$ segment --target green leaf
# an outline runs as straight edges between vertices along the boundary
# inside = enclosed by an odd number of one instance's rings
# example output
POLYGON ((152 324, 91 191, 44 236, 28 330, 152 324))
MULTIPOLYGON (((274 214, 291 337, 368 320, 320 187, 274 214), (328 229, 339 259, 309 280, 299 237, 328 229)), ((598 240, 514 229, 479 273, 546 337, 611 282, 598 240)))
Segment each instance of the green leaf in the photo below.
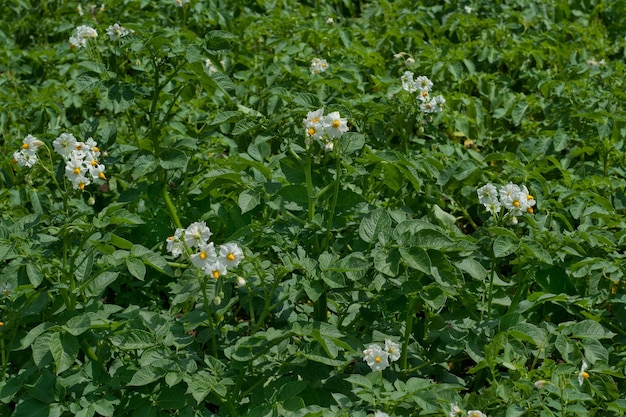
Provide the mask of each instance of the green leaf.
POLYGON ((142 281, 144 280, 146 272, 146 268, 144 263, 139 259, 132 257, 126 257, 126 265, 129 272, 136 278, 142 281))
POLYGON ((15 409, 11 415, 13 417, 52 417, 50 411, 50 405, 31 398, 26 398, 26 399, 17 403, 15 409))
POLYGON ((52 333, 49 343, 49 348, 56 366, 56 374, 58 375, 72 366, 77 358, 79 346, 77 338, 70 334, 59 332, 52 333))
POLYGON ((113 345, 123 350, 127 350, 146 349, 155 345, 155 341, 153 335, 147 331, 136 329, 124 330, 110 337, 109 340, 113 345))
POLYGON ((163 150, 160 155, 159 160, 159 165, 163 168, 167 170, 186 170, 188 162, 188 158, 185 152, 178 149, 169 148, 163 150))
POLYGON ((519 125, 527 110, 529 105, 527 101, 526 100, 522 100, 518 102, 518 103, 513 109, 511 113, 511 116, 513 121, 515 125, 519 125))
POLYGON ((391 235, 391 219, 388 213, 382 209, 378 209, 369 213, 368 213, 362 221, 359 227, 359 235, 361 239, 368 243, 372 243, 378 240, 381 233, 387 235, 391 235))
POLYGON ((427 274, 431 274, 431 261, 426 250, 424 249, 413 246, 408 248, 401 246, 399 249, 402 259, 409 267, 417 270, 427 274))
POLYGON ((141 245, 135 244, 131 250, 131 256, 141 259, 144 263, 160 272, 161 273, 169 276, 173 276, 173 271, 165 258, 159 254, 141 245))
POLYGON ((239 196, 238 200, 238 204, 241 210, 242 214, 252 210, 260 204, 261 199, 259 193, 251 190, 244 190, 239 196))
POLYGON ((587 339, 606 339, 614 337, 616 334, 607 330, 600 324, 594 321, 590 320, 583 320, 572 325, 570 329, 572 334, 572 337, 576 338, 587 339))
POLYGON ((85 290, 88 295, 92 297, 96 297, 102 294, 105 289, 111 284, 116 281, 117 277, 119 276, 119 272, 106 271, 99 274, 91 281, 86 284, 85 290))
POLYGON ((493 251, 496 258, 506 257, 516 251, 520 243, 509 236, 501 235, 496 237, 493 243, 493 251))
POLYGON ((582 342, 584 354, 588 362, 592 365, 596 364, 596 362, 601 362, 608 363, 609 358, 609 354, 607 349, 603 346, 601 342, 596 339, 588 338, 581 341, 582 342))
POLYGON ((288 383, 281 386, 275 399, 280 402, 283 402, 295 397, 309 386, 309 381, 292 381, 288 383))
POLYGON ((152 365, 144 366, 134 373, 131 379, 127 385, 130 386, 144 386, 156 381, 165 376, 166 370, 152 365))

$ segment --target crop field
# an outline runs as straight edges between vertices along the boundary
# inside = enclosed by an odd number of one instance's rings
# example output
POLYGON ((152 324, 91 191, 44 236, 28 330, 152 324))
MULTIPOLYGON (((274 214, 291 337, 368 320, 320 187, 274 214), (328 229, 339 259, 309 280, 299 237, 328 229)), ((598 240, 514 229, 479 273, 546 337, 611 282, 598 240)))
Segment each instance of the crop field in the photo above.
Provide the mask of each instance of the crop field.
POLYGON ((0 9, 0 417, 395 417, 539 417, 620 416, 626 415, 626 2, 595 0, 111 0, 98 4, 56 0, 9 0, 0 9))

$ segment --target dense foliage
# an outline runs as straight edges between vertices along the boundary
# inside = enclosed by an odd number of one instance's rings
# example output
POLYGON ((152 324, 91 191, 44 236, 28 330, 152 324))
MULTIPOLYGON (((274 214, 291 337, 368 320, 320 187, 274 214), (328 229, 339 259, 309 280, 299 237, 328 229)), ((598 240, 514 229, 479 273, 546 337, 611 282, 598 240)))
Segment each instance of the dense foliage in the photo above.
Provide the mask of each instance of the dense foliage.
POLYGON ((625 138, 625 4, 590 0, 413 1, 161 0, 111 0, 99 6, 56 0, 15 0, 1 4, 0 107, 0 417, 91 416, 434 416, 614 416, 626 413, 625 138))

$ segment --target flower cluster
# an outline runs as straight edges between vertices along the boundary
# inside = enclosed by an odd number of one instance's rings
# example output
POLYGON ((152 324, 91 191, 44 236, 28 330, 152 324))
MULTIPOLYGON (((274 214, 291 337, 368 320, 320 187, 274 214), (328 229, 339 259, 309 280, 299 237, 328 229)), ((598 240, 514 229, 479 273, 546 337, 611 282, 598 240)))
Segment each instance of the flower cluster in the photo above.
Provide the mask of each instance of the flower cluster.
POLYGON ((36 153, 37 149, 43 144, 35 137, 29 134, 24 139, 20 149, 13 154, 13 161, 19 165, 23 167, 25 166, 29 168, 38 162, 38 157, 36 153))
POLYGON ((65 169, 66 177, 71 181, 73 188, 82 190, 94 180, 102 179, 106 179, 104 172, 105 166, 98 161, 101 152, 97 145, 96 141, 91 137, 85 142, 78 141, 72 134, 63 133, 53 141, 54 150, 65 159, 66 164, 65 169))
POLYGON ((414 75, 411 71, 407 71, 401 76, 402 84, 402 88, 409 93, 419 92, 420 108, 424 113, 436 113, 441 112, 446 101, 441 95, 431 97, 430 93, 433 86, 432 80, 425 76, 419 76, 414 79, 414 75))
POLYGON ((368 348, 363 351, 364 359, 373 371, 383 370, 387 368, 391 362, 398 360, 400 356, 399 346, 389 339, 385 339, 385 344, 384 348, 377 344, 371 344, 368 348))
POLYGON ((223 244, 219 247, 219 251, 215 247, 214 243, 209 241, 212 233, 205 222, 194 222, 185 229, 177 228, 174 234, 166 239, 166 250, 175 258, 179 257, 182 253, 188 254, 191 263, 208 275, 216 279, 226 275, 228 268, 237 267, 244 257, 243 252, 236 243, 227 243, 223 244))
POLYGON ((328 64, 326 60, 327 59, 314 58, 311 62, 310 69, 312 74, 316 75, 321 73, 327 70, 328 68, 328 64))
POLYGON ((533 213, 533 207, 536 203, 535 199, 529 192, 526 186, 520 186, 510 182, 506 185, 502 186, 499 191, 494 184, 489 183, 479 188, 477 191, 479 202, 484 205, 487 211, 494 215, 498 215, 503 206, 511 213, 515 216, 519 216, 526 212, 533 213))
POLYGON ((309 140, 318 140, 322 142, 326 151, 329 152, 333 150, 333 140, 342 136, 341 135, 349 130, 346 119, 341 117, 339 112, 333 112, 327 115, 324 115, 324 108, 312 112, 308 112, 306 117, 303 121, 308 142, 309 140))
POLYGON ((134 33, 134 31, 132 30, 127 29, 117 23, 114 23, 116 24, 110 26, 106 29, 106 33, 111 41, 115 41, 130 34, 134 33))
POLYGON ((605 60, 603 59, 597 62, 595 58, 590 58, 592 59, 587 60, 587 65, 590 67, 604 67, 606 64, 605 60))
POLYGON ((86 25, 82 25, 77 27, 76 31, 76 35, 71 36, 69 40, 71 49, 72 48, 80 49, 87 46, 88 39, 92 38, 96 38, 98 35, 96 29, 86 25))

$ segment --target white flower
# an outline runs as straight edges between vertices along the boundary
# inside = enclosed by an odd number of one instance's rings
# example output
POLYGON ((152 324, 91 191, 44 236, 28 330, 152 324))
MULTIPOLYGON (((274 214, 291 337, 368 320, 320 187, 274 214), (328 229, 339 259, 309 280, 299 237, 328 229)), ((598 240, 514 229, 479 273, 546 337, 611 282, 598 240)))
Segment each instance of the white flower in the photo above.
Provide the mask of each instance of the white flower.
POLYGON ((463 412, 457 404, 451 404, 451 409, 449 415, 449 417, 454 417, 463 412))
POLYGON ((345 118, 341 118, 339 112, 333 112, 324 117, 323 124, 326 134, 333 138, 339 138, 343 133, 348 131, 347 121, 345 118))
POLYGON ((586 361, 584 360, 583 360, 580 371, 578 374, 578 381, 580 386, 582 386, 584 382, 585 379, 589 378, 589 374, 585 371, 588 369, 588 365, 586 361))
POLYGON ((208 265, 204 268, 205 273, 206 273, 211 276, 215 279, 219 279, 221 277, 226 275, 227 274, 227 270, 226 265, 225 265, 219 260, 216 261, 208 265))
POLYGON ((205 66, 210 74, 214 74, 219 71, 218 70, 217 67, 214 66, 211 60, 207 58, 205 61, 205 66))
POLYGON ((385 339, 385 351, 388 353, 390 362, 393 362, 399 359, 401 355, 400 349, 398 345, 390 340, 391 339, 385 339))
POLYGON ((594 67, 598 65, 598 62, 594 59, 596 58, 591 58, 586 61, 588 66, 594 67))
POLYGON ((473 10, 470 6, 466 5, 465 4, 464 9, 467 14, 470 14, 473 10))
POLYGON ((428 77, 424 76, 419 76, 415 79, 415 83, 421 92, 422 91, 430 92, 432 88, 433 84, 431 80, 428 77))
POLYGON ((76 138, 71 134, 63 133, 53 141, 53 147, 56 152, 65 158, 68 157, 72 150, 74 150, 77 142, 76 138))
POLYGON ((411 57, 409 57, 405 60, 405 64, 410 67, 412 67, 415 63, 415 59, 411 57))
POLYGON ((326 60, 327 59, 314 58, 311 62, 310 69, 312 74, 316 75, 325 71, 328 69, 328 64, 326 60))
POLYGON ((19 151, 14 152, 13 157, 14 162, 18 164, 18 166, 30 168, 38 162, 38 158, 37 154, 24 149, 20 149, 19 151))
POLYGON ((328 152, 332 152, 334 148, 334 143, 331 141, 324 143, 324 151, 328 153, 328 152))
POLYGON ((102 179, 102 180, 106 179, 106 177, 104 173, 105 167, 105 165, 97 163, 97 161, 93 160, 92 160, 90 164, 88 166, 88 170, 93 179, 102 179))
POLYGON ((379 410, 377 410, 374 415, 374 417, 388 417, 390 416, 386 413, 379 410))
POLYGON ((537 380, 534 384, 534 385, 536 389, 540 389, 544 388, 545 385, 549 383, 548 381, 544 380, 537 380))
POLYGON ((405 71, 403 75, 401 77, 402 84, 402 88, 406 91, 410 93, 417 91, 418 87, 418 86, 415 80, 414 82, 413 76, 414 74, 410 71, 405 71))
POLYGON ((209 266, 217 261, 217 255, 214 246, 213 242, 205 243, 207 242, 200 242, 198 245, 197 252, 191 255, 190 258, 191 262, 198 268, 203 270, 209 266))
POLYGON ((166 250, 171 253, 174 258, 176 258, 182 254, 183 250, 183 245, 180 239, 184 230, 181 228, 177 228, 173 236, 169 236, 166 240, 166 250))
POLYGON ((241 261, 244 257, 243 252, 236 243, 227 243, 220 246, 220 247, 218 260, 222 262, 225 266, 230 267, 237 267, 241 261))
POLYGON ((476 410, 471 410, 467 412, 467 417, 487 417, 485 414, 480 411, 476 410))
POLYGON ((114 41, 126 36, 132 33, 132 31, 125 28, 117 23, 114 23, 116 24, 110 26, 106 29, 106 33, 111 41, 114 41))
POLYGON ((77 27, 76 31, 76 35, 71 36, 69 40, 70 42, 70 46, 73 48, 79 49, 87 46, 88 39, 96 38, 98 36, 97 32, 94 28, 84 25, 82 25, 77 27))
POLYGON ((521 188, 517 185, 510 182, 506 185, 500 189, 500 200, 501 204, 505 207, 510 210, 518 210, 520 206, 521 188))
POLYGON ((498 192, 495 186, 491 183, 487 183, 487 184, 481 187, 477 191, 478 197, 480 203, 486 206, 493 203, 494 201, 498 202, 498 192))
POLYGON ((84 13, 83 12, 82 6, 79 4, 77 7, 77 13, 81 16, 83 16, 84 13))
POLYGON ((389 354, 378 345, 377 344, 373 344, 363 351, 364 359, 370 368, 374 371, 381 371, 385 369, 389 366, 389 354))
POLYGON ((205 221, 201 222, 195 222, 189 225, 185 231, 184 236, 185 244, 189 247, 195 247, 202 243, 206 243, 210 238, 212 234, 209 228, 207 227, 205 221))
POLYGON ((445 106, 446 101, 441 95, 437 95, 439 96, 436 96, 431 100, 434 106, 436 112, 441 112, 443 109, 444 104, 445 106))
POLYGON ((327 24, 333 24, 334 22, 333 18, 331 17, 329 17, 326 21, 327 24))
POLYGON ((83 25, 77 27, 77 36, 87 39, 90 38, 95 38, 98 36, 97 31, 93 28, 89 26, 83 25))
POLYGON ((246 280, 242 277, 238 276, 236 282, 237 282, 237 286, 241 288, 246 286, 246 280))
POLYGON ((42 142, 38 140, 35 136, 28 134, 24 139, 21 148, 30 152, 35 152, 42 144, 42 142))
POLYGON ((525 185, 520 188, 520 202, 521 210, 526 212, 533 213, 533 206, 535 206, 536 202, 533 196, 529 192, 525 185))
POLYGON ((307 117, 303 121, 304 126, 307 137, 315 139, 321 138, 325 133, 324 124, 323 126, 324 114, 323 116, 324 108, 313 111, 307 113, 307 117))

